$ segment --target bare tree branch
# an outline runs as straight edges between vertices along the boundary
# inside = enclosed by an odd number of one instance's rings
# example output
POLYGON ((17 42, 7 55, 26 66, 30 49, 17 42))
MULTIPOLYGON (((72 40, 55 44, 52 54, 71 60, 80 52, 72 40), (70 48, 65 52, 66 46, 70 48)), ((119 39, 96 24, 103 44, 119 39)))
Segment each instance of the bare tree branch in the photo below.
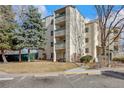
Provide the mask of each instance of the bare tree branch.
POLYGON ((106 46, 107 48, 109 44, 107 44, 107 41, 110 36, 111 34, 112 36, 113 31, 117 28, 119 28, 118 34, 114 37, 113 35, 112 42, 110 42, 110 45, 118 38, 122 31, 124 27, 123 27, 124 25, 123 20, 124 22, 124 17, 122 18, 118 18, 120 15, 121 10, 123 10, 124 8, 123 4, 122 6, 118 6, 121 8, 115 8, 117 6, 111 5, 96 5, 95 8, 97 13, 99 25, 101 41, 101 47, 103 51, 103 53, 106 49, 106 46), (114 10, 116 9, 116 11, 114 10))
POLYGON ((124 6, 121 6, 121 7, 116 13, 112 22, 110 23, 109 30, 109 32, 111 28, 117 17, 120 12, 124 7, 124 6))
POLYGON ((113 43, 119 36, 122 32, 124 28, 124 23, 123 25, 119 31, 119 32, 114 38, 107 46, 107 47, 113 43))
POLYGON ((108 37, 111 33, 111 31, 117 28, 117 24, 118 26, 120 22, 121 23, 123 20, 124 22, 124 18, 121 18, 121 19, 117 21, 115 25, 110 29, 112 30, 109 30, 105 38, 105 42, 106 41, 108 37))

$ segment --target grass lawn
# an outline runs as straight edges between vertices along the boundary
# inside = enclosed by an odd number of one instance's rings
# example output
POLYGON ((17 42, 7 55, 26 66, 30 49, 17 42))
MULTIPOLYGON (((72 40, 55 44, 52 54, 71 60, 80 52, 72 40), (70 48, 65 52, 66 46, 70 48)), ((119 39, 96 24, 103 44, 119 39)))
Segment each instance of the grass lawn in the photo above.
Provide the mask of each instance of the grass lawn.
POLYGON ((12 63, 4 64, 0 64, 0 71, 10 73, 40 73, 53 72, 62 71, 73 68, 78 67, 76 64, 72 63, 67 63, 53 62, 22 62, 20 63, 12 63))

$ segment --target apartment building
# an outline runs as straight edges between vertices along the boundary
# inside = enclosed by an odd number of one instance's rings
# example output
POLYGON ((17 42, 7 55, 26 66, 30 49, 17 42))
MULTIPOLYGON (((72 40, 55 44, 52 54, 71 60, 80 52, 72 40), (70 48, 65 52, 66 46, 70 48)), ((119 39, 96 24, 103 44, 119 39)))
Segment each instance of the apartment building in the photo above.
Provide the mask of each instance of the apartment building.
POLYGON ((75 60, 79 60, 79 58, 76 58, 80 55, 83 55, 84 51, 84 41, 85 25, 84 18, 77 9, 73 6, 66 6, 60 9, 56 10, 55 10, 52 16, 49 16, 43 19, 44 28, 46 29, 46 40, 45 50, 39 55, 43 55, 44 58, 48 60, 59 61, 64 61, 71 62, 75 60))
MULTIPOLYGON (((44 30, 45 28, 46 30, 46 36, 45 43, 46 41, 45 50, 40 52, 40 58, 42 55, 42 58, 49 60, 57 61, 61 61, 72 62, 79 61, 80 57, 86 55, 91 55, 96 60, 98 56, 99 50, 98 52, 98 47, 102 46, 101 45, 101 39, 100 35, 99 26, 96 20, 88 22, 87 24, 85 21, 85 19, 80 13, 74 6, 69 5, 62 8, 58 9, 54 11, 53 15, 47 17, 43 19, 44 30)), ((118 47, 119 43, 117 39, 110 47, 111 50, 117 50, 117 52, 119 48, 118 47)), ((112 34, 111 35, 110 37, 114 38, 113 37, 116 33, 116 32, 112 34)))

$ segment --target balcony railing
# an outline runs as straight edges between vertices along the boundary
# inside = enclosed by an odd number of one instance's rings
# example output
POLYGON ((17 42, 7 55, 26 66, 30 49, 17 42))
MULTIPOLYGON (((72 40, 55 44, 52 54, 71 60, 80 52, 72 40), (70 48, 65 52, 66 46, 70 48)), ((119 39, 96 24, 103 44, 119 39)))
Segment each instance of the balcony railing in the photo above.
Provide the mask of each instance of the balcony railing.
POLYGON ((65 14, 61 14, 59 15, 58 15, 54 18, 58 18, 64 16, 65 16, 65 14))
POLYGON ((65 30, 65 27, 61 27, 63 28, 56 29, 55 31, 60 31, 65 30))
POLYGON ((64 36, 65 34, 65 28, 61 28, 63 29, 59 29, 55 30, 55 37, 64 36))
POLYGON ((64 15, 60 15, 55 17, 56 18, 55 22, 57 25, 57 23, 65 21, 65 13, 64 15))
POLYGON ((56 45, 56 50, 61 49, 65 49, 65 42, 57 42, 56 45))

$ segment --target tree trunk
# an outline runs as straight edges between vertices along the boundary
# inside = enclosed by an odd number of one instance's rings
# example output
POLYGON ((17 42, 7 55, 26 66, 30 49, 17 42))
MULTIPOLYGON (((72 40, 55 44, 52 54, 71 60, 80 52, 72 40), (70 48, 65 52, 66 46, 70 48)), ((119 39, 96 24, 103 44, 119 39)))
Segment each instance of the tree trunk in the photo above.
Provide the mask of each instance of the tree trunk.
POLYGON ((28 62, 30 62, 30 49, 28 49, 28 62))
POLYGON ((102 64, 103 66, 107 66, 108 64, 108 58, 107 54, 108 50, 107 52, 107 47, 105 46, 103 46, 103 51, 102 64))
POLYGON ((107 62, 107 58, 106 51, 107 53, 106 48, 107 47, 104 47, 104 61, 107 62))
POLYGON ((19 62, 22 62, 21 57, 21 49, 19 49, 19 62))
POLYGON ((7 63, 7 60, 4 53, 4 50, 1 50, 2 58, 4 63, 7 63))

